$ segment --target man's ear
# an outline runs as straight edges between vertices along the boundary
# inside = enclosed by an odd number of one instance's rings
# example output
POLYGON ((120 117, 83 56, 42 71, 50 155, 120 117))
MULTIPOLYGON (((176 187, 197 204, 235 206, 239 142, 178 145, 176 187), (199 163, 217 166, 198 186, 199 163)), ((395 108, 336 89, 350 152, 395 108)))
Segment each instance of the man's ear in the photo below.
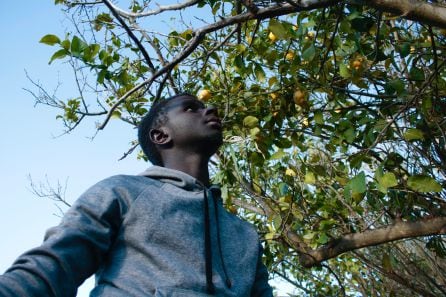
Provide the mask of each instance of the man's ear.
POLYGON ((149 136, 151 141, 156 144, 159 145, 164 145, 171 141, 171 137, 161 128, 157 129, 151 129, 149 132, 149 136))

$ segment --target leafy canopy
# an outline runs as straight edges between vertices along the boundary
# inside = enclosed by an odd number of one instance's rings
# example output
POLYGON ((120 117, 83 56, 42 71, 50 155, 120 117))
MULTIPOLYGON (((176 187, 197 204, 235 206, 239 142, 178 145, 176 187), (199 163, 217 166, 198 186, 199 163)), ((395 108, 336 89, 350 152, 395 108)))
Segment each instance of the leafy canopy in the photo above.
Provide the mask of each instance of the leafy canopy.
POLYGON ((223 197, 228 209, 257 225, 265 246, 265 260, 273 275, 283 278, 295 286, 295 293, 310 296, 358 295, 369 296, 444 295, 444 237, 437 235, 445 232, 446 114, 446 25, 444 1, 421 1, 417 4, 412 1, 242 1, 207 0, 157 6, 149 1, 100 2, 55 0, 75 18, 75 27, 64 36, 46 35, 40 41, 56 49, 49 62, 67 61, 84 76, 77 77, 84 90, 70 98, 56 100, 42 93, 36 100, 60 109, 60 118, 69 131, 87 117, 99 117, 102 122, 97 129, 104 129, 111 118, 120 119, 135 126, 153 101, 181 91, 195 93, 207 89, 212 95, 205 98, 219 107, 226 127, 224 147, 216 158, 215 181, 223 185, 223 197), (438 12, 440 20, 419 11, 424 4, 438 12), (401 242, 405 238, 417 238, 401 242))

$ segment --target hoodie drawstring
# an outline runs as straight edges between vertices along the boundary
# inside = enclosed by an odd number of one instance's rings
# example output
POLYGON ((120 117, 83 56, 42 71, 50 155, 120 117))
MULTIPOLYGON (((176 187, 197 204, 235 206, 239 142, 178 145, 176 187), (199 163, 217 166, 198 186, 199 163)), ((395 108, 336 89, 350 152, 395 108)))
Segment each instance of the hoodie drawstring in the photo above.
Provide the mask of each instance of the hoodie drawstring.
POLYGON ((209 199, 208 194, 209 193, 212 199, 214 206, 215 217, 216 221, 217 241, 218 252, 220 257, 224 274, 226 284, 228 288, 231 288, 232 284, 228 276, 224 259, 222 252, 220 234, 220 230, 218 214, 218 209, 217 202, 215 198, 212 193, 212 189, 211 188, 208 193, 207 189, 203 192, 205 193, 204 197, 205 201, 204 206, 205 230, 205 247, 206 285, 207 293, 211 295, 215 293, 215 288, 212 279, 212 256, 211 241, 210 226, 209 203, 209 199))
POLYGON ((214 205, 216 221, 217 237, 218 248, 222 265, 225 278, 225 281, 228 288, 231 288, 232 284, 228 276, 224 259, 222 252, 220 236, 219 224, 218 213, 217 202, 214 197, 214 205))
POLYGON ((212 280, 212 254, 211 245, 210 226, 209 205, 209 201, 207 195, 207 191, 205 188, 204 195, 204 215, 205 223, 204 221, 205 229, 205 259, 206 281, 206 289, 208 294, 214 294, 215 290, 212 280))

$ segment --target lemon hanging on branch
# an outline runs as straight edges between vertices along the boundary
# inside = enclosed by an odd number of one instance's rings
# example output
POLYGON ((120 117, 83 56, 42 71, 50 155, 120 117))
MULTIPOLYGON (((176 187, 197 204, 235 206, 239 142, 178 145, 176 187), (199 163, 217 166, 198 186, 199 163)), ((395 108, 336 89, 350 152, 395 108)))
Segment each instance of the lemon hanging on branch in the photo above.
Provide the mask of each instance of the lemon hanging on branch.
POLYGON ((296 105, 303 107, 304 106, 307 104, 307 99, 308 95, 306 91, 299 88, 298 88, 294 91, 293 95, 293 99, 296 105))
POLYGON ((272 32, 269 32, 268 37, 272 42, 275 42, 277 40, 277 36, 272 32))
POLYGON ((202 101, 208 101, 212 96, 211 92, 209 90, 205 89, 201 90, 200 90, 197 95, 197 98, 202 101))

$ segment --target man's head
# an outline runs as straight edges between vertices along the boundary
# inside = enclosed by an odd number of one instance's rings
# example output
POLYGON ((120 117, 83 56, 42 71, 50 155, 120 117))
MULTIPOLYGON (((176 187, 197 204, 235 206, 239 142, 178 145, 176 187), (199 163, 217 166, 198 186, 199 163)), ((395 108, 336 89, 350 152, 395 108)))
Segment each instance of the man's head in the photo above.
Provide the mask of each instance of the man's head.
POLYGON ((163 166, 161 150, 166 150, 170 148, 180 149, 184 151, 191 151, 210 156, 218 149, 222 142, 222 127, 215 108, 206 106, 194 96, 190 94, 184 93, 176 95, 153 104, 150 110, 142 120, 139 126, 138 135, 139 142, 143 151, 149 159, 154 165, 163 166))

